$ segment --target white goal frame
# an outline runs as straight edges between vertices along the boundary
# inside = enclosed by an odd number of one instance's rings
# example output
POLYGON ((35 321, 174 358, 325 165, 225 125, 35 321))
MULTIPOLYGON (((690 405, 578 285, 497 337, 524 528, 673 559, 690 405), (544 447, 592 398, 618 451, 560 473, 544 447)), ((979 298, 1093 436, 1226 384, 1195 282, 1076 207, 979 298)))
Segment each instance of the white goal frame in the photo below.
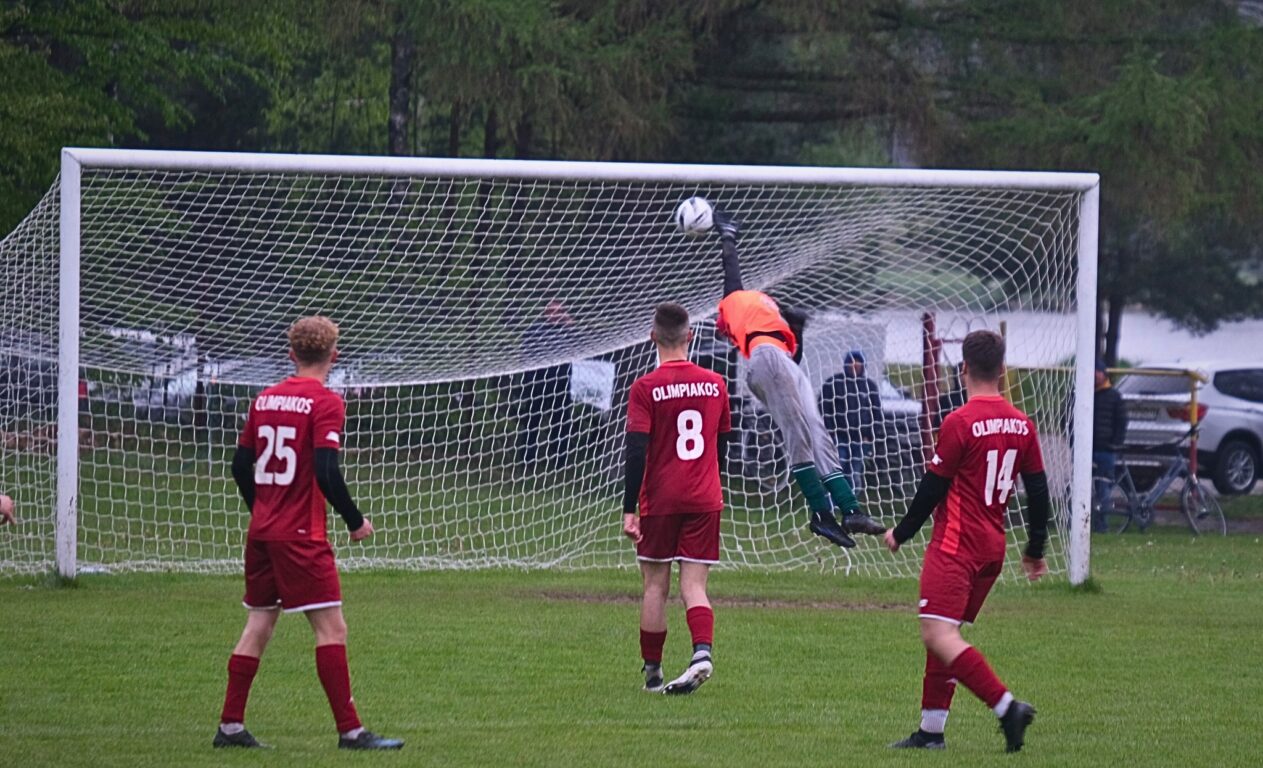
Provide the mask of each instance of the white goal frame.
MULTIPOLYGON (((61 156, 60 193, 59 335, 55 555, 57 572, 70 579, 77 574, 79 455, 80 182, 82 169, 113 169, 314 173, 438 177, 522 178, 560 180, 759 184, 808 184, 837 186, 982 188, 1074 192, 1079 194, 1079 228, 1077 240, 1076 329, 1074 434, 1091 434, 1097 288, 1099 177, 1096 173, 745 166, 337 156, 65 148, 61 156)), ((1067 548, 1069 583, 1080 584, 1088 578, 1090 550, 1091 441, 1080 439, 1073 444, 1069 540, 1067 548)))

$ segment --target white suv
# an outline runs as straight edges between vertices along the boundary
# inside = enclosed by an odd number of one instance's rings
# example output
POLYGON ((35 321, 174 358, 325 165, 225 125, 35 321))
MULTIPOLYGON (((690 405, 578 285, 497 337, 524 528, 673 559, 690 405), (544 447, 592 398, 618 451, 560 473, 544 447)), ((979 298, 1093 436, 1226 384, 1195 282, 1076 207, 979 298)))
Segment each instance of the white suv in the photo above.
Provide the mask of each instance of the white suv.
MULTIPOLYGON (((1237 362, 1193 362, 1141 366, 1148 369, 1195 370, 1205 374, 1209 381, 1198 386, 1199 425, 1198 458, 1201 476, 1212 479, 1217 489, 1223 494, 1243 494, 1251 491, 1259 477, 1263 443, 1263 363, 1254 365, 1237 362)), ((1126 446, 1142 447, 1177 439, 1188 430, 1189 380, 1185 377, 1124 374, 1116 385, 1127 404, 1129 423, 1126 446)), ((1147 484, 1148 475, 1161 471, 1152 457, 1128 456, 1125 448, 1123 453, 1138 484, 1147 484)))

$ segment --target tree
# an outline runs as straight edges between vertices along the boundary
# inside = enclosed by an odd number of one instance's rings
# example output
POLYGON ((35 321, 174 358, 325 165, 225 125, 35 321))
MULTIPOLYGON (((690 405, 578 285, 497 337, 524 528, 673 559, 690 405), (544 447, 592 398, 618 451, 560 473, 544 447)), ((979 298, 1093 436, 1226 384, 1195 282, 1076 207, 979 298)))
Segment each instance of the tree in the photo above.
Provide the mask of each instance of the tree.
MULTIPOLYGON (((248 0, 221 0, 215 4, 188 0, 23 0, 0 8, 0 104, 0 225, 5 232, 35 204, 55 175, 62 145, 117 146, 137 142, 160 147, 168 141, 184 145, 184 131, 193 130, 210 111, 228 112, 247 123, 258 122, 257 99, 237 100, 240 90, 258 91, 266 84, 265 72, 275 64, 281 51, 270 41, 286 17, 277 4, 266 10, 248 0), (256 104, 254 112, 233 111, 241 104, 256 104)), ((248 138, 233 145, 249 149, 249 132, 238 128, 233 139, 248 138)), ((225 140, 223 132, 194 143, 225 140)))
POLYGON ((1257 170, 1263 146, 1263 87, 1263 29, 1246 25, 1225 5, 1173 0, 1151 0, 1129 4, 1068 4, 1045 1, 1016 4, 1006 0, 928 4, 918 23, 945 41, 948 107, 958 127, 944 142, 944 155, 978 165, 1096 170, 1102 174, 1100 258, 1101 339, 1106 362, 1116 363, 1123 308, 1137 301, 1194 330, 1209 330, 1222 320, 1263 312, 1263 303, 1245 268, 1259 253, 1247 246, 1263 214, 1257 170))

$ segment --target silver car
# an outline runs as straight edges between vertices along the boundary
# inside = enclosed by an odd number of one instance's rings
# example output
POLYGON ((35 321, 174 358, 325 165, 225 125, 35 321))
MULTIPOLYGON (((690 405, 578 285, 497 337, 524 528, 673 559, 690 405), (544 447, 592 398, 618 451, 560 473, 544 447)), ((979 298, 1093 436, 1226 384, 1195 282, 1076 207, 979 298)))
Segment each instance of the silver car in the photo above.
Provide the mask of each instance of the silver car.
MULTIPOLYGON (((1198 371, 1207 377, 1207 383, 1198 385, 1199 436, 1198 447, 1199 475, 1212 480, 1221 494, 1249 494, 1258 480, 1263 449, 1263 366, 1229 362, 1200 361, 1149 365, 1145 369, 1198 371)), ((1129 420, 1127 447, 1136 448, 1176 440, 1189 429, 1189 381, 1188 377, 1124 374, 1116 386, 1127 404, 1129 420)), ((1164 469, 1152 455, 1130 455, 1125 448, 1123 454, 1138 485, 1147 485, 1164 469)))

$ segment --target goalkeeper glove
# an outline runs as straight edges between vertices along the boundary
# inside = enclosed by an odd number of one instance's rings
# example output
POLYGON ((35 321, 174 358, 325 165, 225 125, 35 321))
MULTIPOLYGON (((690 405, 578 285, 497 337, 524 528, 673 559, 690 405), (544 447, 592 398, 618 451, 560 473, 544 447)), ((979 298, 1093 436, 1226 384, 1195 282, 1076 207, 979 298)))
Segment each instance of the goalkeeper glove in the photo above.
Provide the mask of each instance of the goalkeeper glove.
POLYGON ((736 241, 740 228, 739 222, 728 213, 716 207, 713 210, 713 228, 719 232, 721 239, 736 241))

